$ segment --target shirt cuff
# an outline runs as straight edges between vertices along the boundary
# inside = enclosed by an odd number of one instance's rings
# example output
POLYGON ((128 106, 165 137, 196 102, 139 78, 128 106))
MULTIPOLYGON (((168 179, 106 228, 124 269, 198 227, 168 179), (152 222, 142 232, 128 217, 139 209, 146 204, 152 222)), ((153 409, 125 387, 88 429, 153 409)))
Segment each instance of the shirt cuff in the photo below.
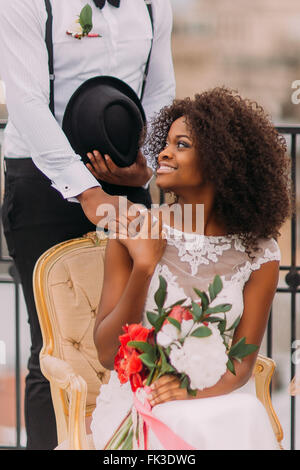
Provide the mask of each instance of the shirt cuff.
POLYGON ((52 183, 52 186, 61 193, 64 198, 69 200, 75 202, 74 198, 86 190, 92 187, 101 186, 97 180, 86 167, 82 161, 76 161, 63 170, 59 174, 52 183))

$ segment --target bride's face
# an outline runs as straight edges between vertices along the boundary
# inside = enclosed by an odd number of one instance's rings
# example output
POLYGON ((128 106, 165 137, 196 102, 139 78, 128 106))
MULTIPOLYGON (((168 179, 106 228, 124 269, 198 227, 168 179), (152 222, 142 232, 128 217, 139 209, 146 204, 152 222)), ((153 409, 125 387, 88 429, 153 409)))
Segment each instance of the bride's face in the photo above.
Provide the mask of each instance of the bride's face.
POLYGON ((182 189, 185 193, 187 189, 191 189, 198 188, 203 182, 203 177, 200 165, 200 158, 195 148, 191 134, 186 124, 185 116, 174 121, 171 126, 167 138, 166 145, 162 152, 158 155, 158 168, 156 174, 156 183, 161 189, 173 191, 177 194, 181 194, 182 189))

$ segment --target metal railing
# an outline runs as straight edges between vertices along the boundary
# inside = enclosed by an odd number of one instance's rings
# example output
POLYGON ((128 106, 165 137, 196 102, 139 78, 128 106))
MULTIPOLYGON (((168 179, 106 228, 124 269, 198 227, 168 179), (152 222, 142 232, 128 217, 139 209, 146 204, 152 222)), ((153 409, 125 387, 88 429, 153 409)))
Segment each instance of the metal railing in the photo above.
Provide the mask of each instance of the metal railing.
MULTIPOLYGON (((297 296, 300 292, 300 266, 297 266, 297 214, 296 210, 291 219, 291 261, 290 265, 281 265, 279 270, 286 273, 285 280, 287 287, 278 287, 277 293, 289 294, 291 299, 290 316, 291 325, 290 338, 290 380, 295 376, 295 365, 292 359, 292 347, 293 343, 296 339, 296 322, 297 318, 296 307, 296 300, 297 296)), ((21 448, 21 400, 20 357, 20 311, 19 282, 16 271, 13 266, 12 260, 4 257, 2 251, 0 253, 0 263, 10 263, 8 271, 10 275, 5 279, 0 279, 0 283, 13 283, 15 295, 15 320, 16 324, 15 337, 15 370, 16 392, 16 446, 8 447, 11 449, 17 449, 21 448)), ((290 140, 289 154, 291 158, 291 177, 294 193, 297 194, 297 179, 296 175, 297 165, 297 143, 300 133, 300 126, 286 126, 277 126, 278 131, 290 140)), ((296 414, 295 409, 296 397, 290 396, 290 448, 292 451, 295 447, 296 414)), ((269 357, 273 357, 274 349, 272 336, 273 328, 273 311, 271 310, 270 318, 268 324, 266 335, 266 352, 269 357)), ((5 127, 5 124, 0 122, 0 129, 5 127)), ((9 448, 6 446, 0 446, 0 448, 9 448)), ((0 243, 1 248, 3 243, 0 243)))

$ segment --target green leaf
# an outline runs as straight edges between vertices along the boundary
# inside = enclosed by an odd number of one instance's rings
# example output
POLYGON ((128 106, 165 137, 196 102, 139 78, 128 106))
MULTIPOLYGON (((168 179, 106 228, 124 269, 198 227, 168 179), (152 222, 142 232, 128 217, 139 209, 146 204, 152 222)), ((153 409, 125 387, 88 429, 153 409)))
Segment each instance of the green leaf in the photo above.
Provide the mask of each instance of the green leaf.
POLYGON ((214 291, 212 283, 211 285, 210 283, 208 288, 210 300, 212 301, 214 300, 216 296, 214 291))
POLYGON ((151 385, 154 374, 156 369, 155 368, 151 368, 150 374, 148 375, 146 383, 147 386, 151 385))
POLYGON ((83 34, 87 35, 92 29, 93 28, 92 17, 92 9, 90 5, 88 4, 86 4, 81 11, 79 18, 79 22, 83 30, 83 34))
POLYGON ((197 395, 197 390, 195 390, 188 388, 188 394, 194 397, 197 395))
POLYGON ((165 279, 160 274, 159 278, 160 282, 159 287, 154 296, 154 299, 159 311, 160 313, 162 309, 165 301, 167 292, 166 291, 167 287, 167 283, 165 279))
POLYGON ((174 303, 169 307, 168 306, 168 311, 172 309, 174 307, 178 305, 182 305, 186 300, 186 298, 184 299, 182 299, 174 303))
POLYGON ((155 332, 158 332, 161 328, 166 318, 167 314, 159 315, 152 312, 146 312, 147 317, 150 324, 155 328, 155 332))
POLYGON ((196 302, 192 301, 192 313, 195 321, 198 322, 202 320, 203 314, 202 307, 197 304, 196 302))
POLYGON ((238 357, 240 352, 245 344, 246 337, 242 337, 238 342, 231 346, 231 347, 228 354, 230 356, 228 357, 233 357, 237 356, 238 357))
POLYGON ((155 327, 155 331, 157 332, 161 329, 164 322, 166 318, 165 314, 164 316, 159 317, 159 318, 156 323, 155 327))
POLYGON ((159 318, 159 315, 152 312, 146 312, 147 318, 150 324, 154 327, 156 326, 156 323, 159 318))
POLYGON ((240 321, 241 317, 240 315, 228 329, 226 329, 226 331, 230 331, 235 329, 238 325, 240 321))
POLYGON ((156 365, 154 361, 152 356, 146 353, 144 353, 139 356, 144 365, 149 369, 152 369, 156 367, 156 365))
POLYGON ((220 313, 224 313, 232 309, 232 304, 220 304, 213 307, 208 307, 205 313, 207 314, 220 313))
POLYGON ((221 335, 223 335, 224 331, 225 333, 226 327, 226 319, 222 319, 224 320, 221 320, 218 326, 218 328, 220 332, 221 335))
POLYGON ((180 322, 175 319, 171 317, 167 317, 167 320, 180 331, 181 331, 181 326, 180 322))
POLYGON ((206 322, 207 322, 215 323, 220 322, 224 320, 220 317, 208 316, 209 317, 205 317, 203 320, 206 322))
POLYGON ((149 354, 153 354, 155 355, 156 348, 148 343, 140 341, 131 341, 127 343, 127 346, 135 348, 141 351, 149 354))
POLYGON ((258 350, 258 346, 254 344, 245 344, 243 349, 241 353, 240 351, 239 358, 241 359, 249 355, 258 350))
POLYGON ((223 287, 223 284, 221 279, 219 275, 216 275, 213 282, 213 287, 215 295, 216 296, 220 293, 223 287))
POLYGON ((162 376, 166 374, 175 372, 175 371, 174 367, 170 364, 168 362, 162 347, 159 346, 158 348, 160 353, 161 359, 161 369, 158 377, 162 376))
POLYGON ((203 311, 205 311, 207 308, 209 304, 209 300, 207 295, 206 293, 199 290, 200 289, 193 288, 193 289, 198 296, 200 297, 201 301, 201 306, 203 311))
POLYGON ((233 374, 236 375, 235 368, 233 362, 229 359, 228 358, 227 366, 228 370, 233 374))
POLYGON ((257 350, 259 346, 251 344, 247 344, 245 343, 246 339, 247 338, 243 337, 236 343, 231 347, 228 354, 230 358, 241 359, 251 354, 257 350))
POLYGON ((188 388, 189 386, 189 379, 187 375, 183 375, 183 379, 181 380, 180 387, 180 388, 184 389, 182 388, 188 388))
POLYGON ((223 287, 222 281, 219 275, 216 275, 214 279, 212 284, 210 284, 208 290, 209 290, 210 300, 213 301, 221 291, 223 287))
POLYGON ((197 328, 191 335, 191 336, 200 338, 207 337, 212 335, 212 332, 209 327, 204 326, 197 328))

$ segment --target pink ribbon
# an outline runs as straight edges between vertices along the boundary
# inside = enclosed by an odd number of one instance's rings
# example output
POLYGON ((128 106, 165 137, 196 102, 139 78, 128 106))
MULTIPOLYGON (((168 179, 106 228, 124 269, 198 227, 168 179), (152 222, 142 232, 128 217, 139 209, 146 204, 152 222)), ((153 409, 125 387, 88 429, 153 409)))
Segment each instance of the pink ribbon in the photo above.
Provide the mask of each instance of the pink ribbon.
MULTIPOLYGON (((167 425, 162 422, 152 414, 151 410, 151 406, 148 400, 146 398, 144 404, 138 399, 135 392, 134 397, 134 405, 137 411, 143 419, 146 425, 144 429, 145 442, 147 447, 147 442, 148 428, 150 428, 159 440, 163 446, 165 450, 196 450, 195 448, 188 444, 170 429, 167 425)), ((149 387, 143 387, 147 394, 151 391, 149 387)))

